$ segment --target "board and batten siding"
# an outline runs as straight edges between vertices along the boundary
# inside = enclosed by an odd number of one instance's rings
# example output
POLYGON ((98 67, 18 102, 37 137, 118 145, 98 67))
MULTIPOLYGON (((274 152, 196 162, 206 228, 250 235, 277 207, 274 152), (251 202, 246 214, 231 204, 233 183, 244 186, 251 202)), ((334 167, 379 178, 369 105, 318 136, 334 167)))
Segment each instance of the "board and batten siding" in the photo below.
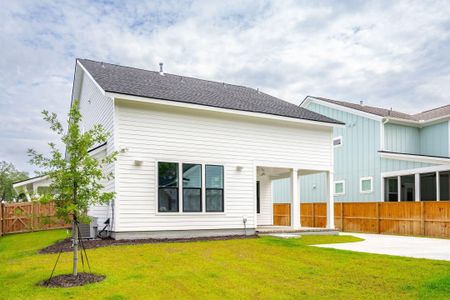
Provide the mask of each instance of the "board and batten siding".
MULTIPOLYGON (((103 126, 104 128, 110 135, 107 141, 107 152, 102 154, 110 153, 114 151, 114 142, 113 129, 114 123, 113 100, 103 94, 99 88, 91 78, 78 65, 76 69, 74 88, 75 87, 73 98, 79 100, 79 105, 82 116, 82 126, 85 131, 90 130, 94 125, 99 124, 103 126)), ((102 227, 107 218, 112 218, 112 204, 105 204, 90 207, 89 212, 89 216, 98 218, 98 223, 99 227, 102 227)), ((103 181, 104 189, 105 192, 115 192, 115 184, 114 179, 111 180, 103 181)), ((114 163, 107 165, 104 171, 110 173, 111 171, 114 175, 114 163)))
POLYGON ((450 156, 449 149, 449 121, 439 123, 424 127, 420 129, 420 153, 425 155, 446 156, 450 156))
POLYGON ((385 146, 384 150, 388 151, 406 153, 420 153, 420 128, 410 126, 395 124, 388 123, 384 125, 385 146))
POLYGON ((243 217, 247 218, 247 228, 256 228, 256 163, 263 162, 285 166, 314 165, 329 169, 331 162, 331 127, 315 126, 218 113, 161 105, 140 103, 116 99, 115 111, 116 115, 118 143, 129 150, 118 159, 119 185, 117 232, 136 231, 188 230, 209 229, 243 229, 243 217), (179 161, 189 163, 206 163, 224 165, 224 181, 225 213, 157 213, 157 161, 179 161), (143 162, 141 166, 134 165, 135 159, 143 162), (243 169, 237 170, 237 165, 243 169))
MULTIPOLYGON (((334 196, 335 202, 360 202, 383 201, 383 195, 381 195, 381 173, 386 172, 404 170, 411 170, 433 165, 428 163, 381 158, 377 151, 381 150, 380 137, 380 121, 312 102, 306 108, 345 123, 345 127, 334 128, 333 137, 342 137, 342 146, 334 147, 334 181, 345 180, 345 195, 334 196), (373 177, 373 193, 360 193, 360 177, 373 177)), ((420 147, 419 129, 405 126, 387 123, 385 127, 385 150, 402 152, 411 151, 419 153, 420 147)), ((318 173, 299 177, 299 193, 300 201, 305 203, 312 202, 325 202, 327 193, 326 174, 318 173)), ((280 203, 290 202, 290 185, 289 178, 273 181, 273 193, 274 201, 280 203)), ((444 143, 449 140, 444 139, 444 143)))

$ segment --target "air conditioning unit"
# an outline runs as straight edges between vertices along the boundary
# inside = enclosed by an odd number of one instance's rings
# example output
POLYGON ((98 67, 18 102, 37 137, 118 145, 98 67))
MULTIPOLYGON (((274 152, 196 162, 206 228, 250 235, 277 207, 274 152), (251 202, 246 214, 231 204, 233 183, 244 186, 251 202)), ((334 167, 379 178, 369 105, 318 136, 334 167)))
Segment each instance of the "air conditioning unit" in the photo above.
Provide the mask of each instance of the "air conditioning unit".
POLYGON ((98 228, 97 219, 96 217, 92 218, 90 223, 87 224, 79 223, 79 227, 80 235, 82 239, 92 239, 97 237, 98 228))

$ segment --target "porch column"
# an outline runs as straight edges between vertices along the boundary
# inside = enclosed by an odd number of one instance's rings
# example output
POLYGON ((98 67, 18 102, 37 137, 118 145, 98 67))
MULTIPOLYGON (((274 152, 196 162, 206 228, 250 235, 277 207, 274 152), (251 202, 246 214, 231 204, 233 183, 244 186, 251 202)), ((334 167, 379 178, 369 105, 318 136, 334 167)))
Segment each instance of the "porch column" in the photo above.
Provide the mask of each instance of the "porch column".
POLYGON ((291 193, 292 197, 291 204, 291 227, 294 229, 300 229, 301 225, 300 220, 300 202, 298 188, 298 169, 294 168, 291 171, 291 193))
POLYGON ((327 192, 327 228, 330 229, 335 229, 334 218, 334 188, 333 190, 334 180, 333 171, 328 171, 327 174, 327 187, 328 185, 327 192))

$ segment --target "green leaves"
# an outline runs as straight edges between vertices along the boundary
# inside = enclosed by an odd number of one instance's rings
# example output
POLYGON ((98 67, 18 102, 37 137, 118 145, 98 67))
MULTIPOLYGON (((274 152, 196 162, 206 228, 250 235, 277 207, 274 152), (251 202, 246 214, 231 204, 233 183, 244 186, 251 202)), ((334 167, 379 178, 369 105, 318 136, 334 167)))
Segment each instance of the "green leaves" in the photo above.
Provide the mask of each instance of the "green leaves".
POLYGON ((16 169, 13 164, 5 161, 0 161, 0 199, 8 202, 13 200, 17 195, 12 186, 14 182, 26 179, 28 178, 28 174, 25 172, 21 172, 16 169))
POLYGON ((68 116, 68 127, 66 133, 56 114, 43 111, 44 119, 49 123, 50 127, 60 138, 65 147, 65 154, 61 153, 54 143, 49 143, 50 150, 50 157, 46 157, 32 149, 28 151, 31 163, 42 168, 52 181, 48 194, 41 199, 48 202, 49 196, 55 200, 57 207, 57 215, 67 220, 74 217, 81 221, 88 221, 87 213, 89 206, 108 203, 114 198, 114 192, 104 192, 103 182, 114 179, 113 172, 105 172, 107 166, 117 161, 117 157, 122 151, 113 151, 100 158, 91 157, 89 150, 108 141, 109 133, 99 123, 83 133, 82 126, 82 116, 79 109, 78 101, 74 101, 68 116))

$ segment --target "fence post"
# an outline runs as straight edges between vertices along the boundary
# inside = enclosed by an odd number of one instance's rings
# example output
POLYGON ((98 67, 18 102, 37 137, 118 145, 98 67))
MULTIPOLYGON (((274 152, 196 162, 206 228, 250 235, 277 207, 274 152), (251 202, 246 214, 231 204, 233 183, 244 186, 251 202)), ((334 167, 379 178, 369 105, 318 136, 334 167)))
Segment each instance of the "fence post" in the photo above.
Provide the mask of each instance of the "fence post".
POLYGON ((345 232, 344 231, 344 202, 341 202, 341 231, 345 232))

